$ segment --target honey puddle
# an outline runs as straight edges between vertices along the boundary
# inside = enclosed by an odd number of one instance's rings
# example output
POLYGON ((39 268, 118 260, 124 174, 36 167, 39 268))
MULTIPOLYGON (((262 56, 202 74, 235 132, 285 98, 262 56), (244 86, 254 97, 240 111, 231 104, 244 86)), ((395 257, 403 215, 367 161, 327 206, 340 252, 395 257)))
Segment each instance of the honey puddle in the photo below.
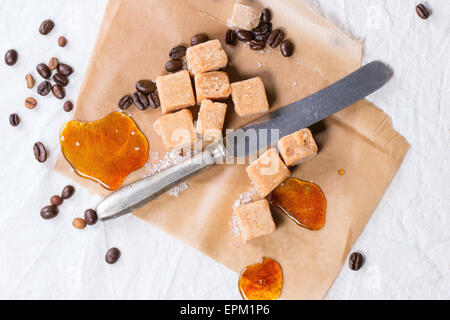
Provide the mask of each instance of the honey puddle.
POLYGON ((249 266, 242 271, 239 281, 239 290, 244 300, 276 300, 280 297, 283 283, 283 276, 281 267, 277 261, 269 258, 263 258, 261 263, 249 266))
POLYGON ((60 133, 60 143, 62 152, 64 156, 76 173, 82 177, 87 178, 100 183, 105 188, 112 191, 117 190, 122 184, 125 179, 130 173, 143 167, 148 162, 149 149, 149 145, 147 140, 131 117, 121 112, 115 112, 98 121, 88 123, 76 121, 68 122, 62 129, 60 133))
POLYGON ((299 225, 313 231, 322 229, 325 224, 327 203, 325 196, 320 187, 315 184, 307 182, 294 178, 289 178, 272 193, 271 204, 279 208, 287 215, 299 225))

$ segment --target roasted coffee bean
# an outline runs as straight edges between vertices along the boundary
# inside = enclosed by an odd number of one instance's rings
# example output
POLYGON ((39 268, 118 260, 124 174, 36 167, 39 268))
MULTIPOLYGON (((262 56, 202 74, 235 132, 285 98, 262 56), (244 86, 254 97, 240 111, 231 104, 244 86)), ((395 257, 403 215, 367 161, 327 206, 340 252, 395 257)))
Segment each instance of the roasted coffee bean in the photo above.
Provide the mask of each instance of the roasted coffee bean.
POLYGON ((121 253, 119 249, 115 248, 112 248, 108 250, 105 256, 105 261, 109 264, 115 264, 119 259, 121 255, 121 253))
POLYGON ((16 127, 20 124, 20 117, 16 114, 11 114, 9 117, 9 121, 11 126, 16 127))
POLYGON ((5 60, 5 62, 8 66, 12 66, 15 65, 18 59, 18 54, 16 50, 12 49, 6 52, 4 60, 5 60))
POLYGON ((179 60, 170 60, 166 65, 166 69, 167 71, 172 73, 180 71, 183 67, 183 63, 179 60))
POLYGON ((29 97, 27 98, 26 98, 25 102, 25 106, 26 108, 31 110, 37 107, 37 103, 36 99, 32 98, 33 97, 29 97))
POLYGON ((268 43, 270 47, 275 48, 277 48, 283 41, 285 37, 284 31, 281 30, 281 29, 280 29, 273 30, 268 39, 268 43))
POLYGON ((56 57, 52 57, 49 62, 48 67, 49 65, 50 70, 56 70, 58 68, 59 62, 57 58, 56 57))
POLYGON ((41 163, 44 163, 47 159, 47 151, 43 143, 39 142, 36 142, 33 147, 34 155, 37 161, 41 163))
POLYGON ((25 78, 26 80, 27 88, 32 89, 34 87, 35 83, 35 81, 32 75, 31 74, 27 74, 25 78))
POLYGON ((92 209, 87 209, 84 214, 84 218, 87 224, 90 225, 94 225, 97 223, 98 219, 98 217, 96 211, 92 209))
POLYGON ((416 6, 416 11, 419 17, 425 20, 429 18, 430 14, 425 5, 421 4, 420 4, 416 6))
POLYGON ((62 87, 66 87, 69 83, 69 81, 68 77, 60 73, 56 73, 53 77, 53 80, 54 82, 62 87))
POLYGON ((270 35, 270 33, 265 33, 267 34, 255 35, 255 40, 260 41, 267 42, 268 39, 270 35))
POLYGON ((61 100, 65 98, 66 94, 65 91, 63 87, 57 84, 52 87, 52 92, 53 94, 56 98, 61 100))
POLYGON ((363 265, 364 261, 364 258, 362 254, 358 252, 356 252, 352 254, 349 259, 349 266, 351 270, 355 271, 359 271, 363 265))
POLYGON ((198 34, 192 37, 191 42, 191 46, 194 46, 209 41, 209 36, 205 34, 201 33, 202 34, 198 34))
POLYGON ((149 80, 141 80, 136 83, 136 90, 145 94, 149 94, 157 90, 156 84, 153 81, 149 80))
POLYGON ((73 186, 69 185, 65 187, 64 186, 63 192, 62 190, 61 197, 65 200, 66 200, 72 197, 75 192, 75 190, 73 186))
POLYGON ((243 30, 239 30, 237 33, 237 39, 244 42, 248 42, 254 39, 254 35, 251 31, 243 30))
POLYGON ((149 102, 152 109, 158 109, 161 105, 159 96, 158 92, 152 92, 148 97, 149 102))
POLYGON ((73 106, 74 107, 72 102, 70 101, 66 101, 63 106, 64 111, 66 112, 70 112, 73 110, 73 106))
POLYGON ((58 214, 58 209, 56 206, 52 205, 44 207, 41 211, 40 214, 43 219, 48 220, 55 218, 58 214))
POLYGON ((49 79, 50 78, 52 73, 50 69, 46 64, 42 63, 38 65, 37 65, 36 69, 40 76, 45 79, 49 79))
POLYGON ((171 50, 169 54, 170 59, 175 60, 180 60, 186 56, 186 53, 187 49, 185 46, 181 45, 171 49, 171 50))
POLYGON ((251 50, 255 50, 259 51, 264 49, 266 43, 263 41, 252 40, 250 43, 250 46, 251 50))
POLYGON ((80 230, 85 229, 87 224, 85 220, 80 218, 77 218, 73 220, 73 223, 72 223, 75 228, 80 230))
POLYGON ((254 29, 251 31, 256 35, 260 35, 270 33, 272 32, 272 24, 270 23, 266 23, 262 22, 254 29))
POLYGON ((68 76, 70 76, 73 72, 73 68, 70 66, 66 64, 60 63, 57 69, 59 73, 67 77, 68 76))
POLYGON ((122 97, 119 101, 118 105, 121 110, 127 110, 133 103, 133 98, 129 95, 125 95, 127 96, 122 97))
POLYGON ((261 20, 262 21, 266 23, 267 23, 271 22, 272 18, 272 15, 270 9, 266 8, 262 11, 261 20))
POLYGON ((39 32, 43 35, 47 35, 53 30, 54 26, 54 24, 52 20, 47 20, 43 21, 39 29, 39 32))
POLYGON ((282 42, 280 48, 281 52, 284 57, 289 57, 293 55, 294 51, 294 45, 288 40, 286 40, 282 42))
POLYGON ((140 92, 135 92, 133 95, 133 100, 137 108, 142 111, 146 110, 149 106, 149 102, 147 96, 140 92))
POLYGON ((64 200, 58 195, 55 195, 51 197, 50 202, 53 206, 58 206, 62 205, 62 204, 64 200))
POLYGON ((229 29, 226 34, 226 40, 225 40, 228 45, 235 45, 237 37, 235 30, 229 29))
POLYGON ((52 87, 50 82, 48 81, 42 81, 44 82, 40 83, 37 89, 38 94, 42 96, 46 96, 52 91, 52 87))
POLYGON ((67 39, 65 37, 61 36, 62 37, 59 37, 58 41, 58 45, 61 47, 65 47, 67 44, 67 39))

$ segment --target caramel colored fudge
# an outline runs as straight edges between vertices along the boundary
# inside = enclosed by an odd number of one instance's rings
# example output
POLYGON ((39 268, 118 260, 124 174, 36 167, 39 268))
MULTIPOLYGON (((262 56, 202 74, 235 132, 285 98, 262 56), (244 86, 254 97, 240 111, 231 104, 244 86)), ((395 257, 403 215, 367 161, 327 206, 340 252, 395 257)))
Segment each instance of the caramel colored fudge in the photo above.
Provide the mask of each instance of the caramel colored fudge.
POLYGON ((161 104, 163 114, 167 114, 176 111, 196 105, 196 102, 193 90, 189 72, 185 70, 177 73, 158 77, 156 80, 157 87, 161 104))
POLYGON ((234 7, 233 13, 231 18, 229 21, 230 27, 240 29, 251 30, 255 28, 259 25, 261 18, 262 11, 258 9, 240 4, 236 3, 234 7))
POLYGON ((202 73, 195 76, 195 83, 197 99, 197 103, 199 104, 206 99, 215 100, 219 99, 223 100, 228 98, 231 94, 231 88, 228 76, 226 72, 213 71, 215 72, 202 73))
POLYGON ((197 137, 195 132, 192 113, 188 110, 185 109, 175 113, 166 115, 162 117, 155 122, 153 126, 155 131, 160 135, 163 141, 164 145, 168 150, 185 147, 191 145, 195 142, 197 137))
POLYGON ((283 159, 285 163, 288 167, 295 166, 299 164, 307 161, 317 155, 318 148, 311 132, 309 129, 303 129, 295 133, 285 137, 280 140, 278 144, 278 148, 283 159))
POLYGON ((252 116, 269 112, 269 105, 264 85, 262 80, 258 77, 252 79, 239 82, 231 84, 232 90, 232 98, 235 106, 235 110, 237 114, 241 117, 245 117, 252 116))
POLYGON ((264 198, 268 195, 281 184, 290 176, 290 172, 279 156, 276 149, 272 148, 265 153, 247 168, 246 171, 256 190, 259 196, 264 198))
POLYGON ((250 240, 266 235, 270 234, 276 231, 276 226, 273 219, 270 209, 269 204, 267 200, 263 200, 241 206, 235 209, 235 214, 237 218, 237 222, 241 232, 241 237, 246 241, 250 240))
POLYGON ((205 139, 211 141, 217 140, 222 137, 222 133, 227 109, 227 105, 223 103, 215 103, 209 100, 202 100, 201 106, 198 118, 196 130, 197 134, 201 135, 205 139))
POLYGON ((228 62, 228 58, 226 53, 223 49, 221 44, 219 40, 213 40, 188 48, 186 55, 187 60, 188 68, 192 73, 194 75, 206 72, 218 70, 227 66, 228 62))

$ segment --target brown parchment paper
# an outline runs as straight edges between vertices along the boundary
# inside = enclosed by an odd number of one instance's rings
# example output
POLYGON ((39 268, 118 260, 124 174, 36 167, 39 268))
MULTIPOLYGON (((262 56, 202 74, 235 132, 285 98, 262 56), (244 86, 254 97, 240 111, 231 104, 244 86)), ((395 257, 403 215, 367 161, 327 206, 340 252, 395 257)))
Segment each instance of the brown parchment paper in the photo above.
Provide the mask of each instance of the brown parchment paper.
MULTIPOLYGON (((390 119, 379 109, 368 102, 362 101, 311 128, 321 151, 317 157, 293 170, 293 176, 316 183, 323 189, 328 201, 326 226, 320 231, 312 232, 299 227, 278 211, 273 212, 278 229, 274 234, 245 243, 233 231, 231 224, 234 204, 241 194, 250 190, 250 183, 245 173, 245 165, 228 165, 216 166, 188 180, 189 189, 176 198, 164 195, 137 211, 136 215, 204 253, 232 270, 239 272, 246 266, 258 262, 263 257, 271 257, 280 262, 285 277, 282 299, 320 299, 324 297, 343 265, 353 245, 365 226, 396 172, 409 148, 408 142, 392 128, 390 119), (345 176, 338 176, 338 169, 345 169, 345 176)), ((124 94, 132 93, 135 82, 140 79, 154 79, 163 73, 169 50, 180 43, 189 43, 191 36, 202 31, 223 42, 227 20, 232 13, 233 0, 110 0, 74 114, 74 119, 85 121, 97 120, 117 110, 117 102, 124 94)), ((268 6, 274 11, 274 27, 282 26, 298 48, 293 58, 287 59, 281 56, 277 50, 262 55, 240 45, 233 47, 223 45, 230 58, 229 76, 233 82, 260 75, 266 86, 272 110, 276 109, 312 94, 357 69, 361 65, 362 44, 354 41, 298 0, 278 1, 241 1, 256 6, 268 6)), ((130 107, 129 112, 150 141, 150 152, 165 153, 161 140, 152 128, 153 122, 161 116, 161 111, 149 110, 142 112, 130 107)), ((93 182, 79 178, 73 173, 65 160, 60 156, 55 169, 97 194, 104 196, 109 193, 93 182)), ((249 122, 238 118, 231 109, 227 115, 226 128, 237 128, 249 122)), ((131 174, 125 184, 141 179, 144 170, 131 174)))

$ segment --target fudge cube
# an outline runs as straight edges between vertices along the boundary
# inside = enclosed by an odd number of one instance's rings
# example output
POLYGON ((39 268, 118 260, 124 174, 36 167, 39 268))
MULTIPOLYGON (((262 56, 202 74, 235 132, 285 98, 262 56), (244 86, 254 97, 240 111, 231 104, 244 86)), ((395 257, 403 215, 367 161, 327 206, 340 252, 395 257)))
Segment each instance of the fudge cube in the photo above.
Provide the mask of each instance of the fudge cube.
POLYGON ((192 113, 188 110, 185 109, 178 112, 171 114, 166 115, 162 117, 155 122, 153 126, 154 130, 160 135, 163 141, 164 146, 169 150, 178 148, 182 148, 193 144, 197 138, 194 127, 192 113))
POLYGON ((276 231, 276 226, 273 219, 270 209, 269 204, 267 200, 263 200, 241 206, 235 209, 235 214, 237 219, 237 223, 241 232, 241 237, 246 241, 250 240, 266 235, 270 234, 276 231))
POLYGON ((255 28, 259 25, 261 19, 262 11, 258 9, 237 3, 234 6, 233 14, 229 22, 229 26, 233 28, 243 29, 247 30, 251 30, 255 28))
POLYGON ((295 166, 299 164, 307 161, 317 155, 318 149, 317 145, 310 130, 308 129, 304 129, 283 138, 279 141, 278 146, 279 151, 285 163, 288 167, 295 166))
POLYGON ((257 77, 252 79, 231 84, 232 90, 232 98, 235 106, 235 110, 237 114, 241 117, 247 117, 265 113, 269 111, 269 105, 265 89, 264 84, 261 78, 257 77))
POLYGON ((219 40, 213 40, 188 48, 186 55, 188 69, 195 75, 206 72, 213 71, 226 67, 228 63, 228 58, 226 53, 223 49, 221 44, 219 40))
POLYGON ((276 149, 272 148, 265 153, 247 168, 246 171, 256 190, 259 196, 264 198, 268 195, 281 184, 290 176, 290 172, 279 156, 276 149))
POLYGON ((223 103, 215 103, 209 100, 202 100, 201 106, 198 118, 196 130, 197 134, 201 135, 205 140, 213 141, 218 139, 222 137, 222 133, 227 109, 227 105, 223 103))
POLYGON ((223 100, 228 98, 231 94, 231 88, 228 76, 226 72, 213 71, 215 72, 202 73, 195 76, 195 83, 197 99, 197 103, 200 104, 203 100, 207 99, 214 100, 219 99, 223 100))
POLYGON ((156 80, 157 87, 161 104, 163 114, 167 114, 176 111, 196 105, 196 102, 189 72, 185 70, 177 73, 158 77, 156 80))

